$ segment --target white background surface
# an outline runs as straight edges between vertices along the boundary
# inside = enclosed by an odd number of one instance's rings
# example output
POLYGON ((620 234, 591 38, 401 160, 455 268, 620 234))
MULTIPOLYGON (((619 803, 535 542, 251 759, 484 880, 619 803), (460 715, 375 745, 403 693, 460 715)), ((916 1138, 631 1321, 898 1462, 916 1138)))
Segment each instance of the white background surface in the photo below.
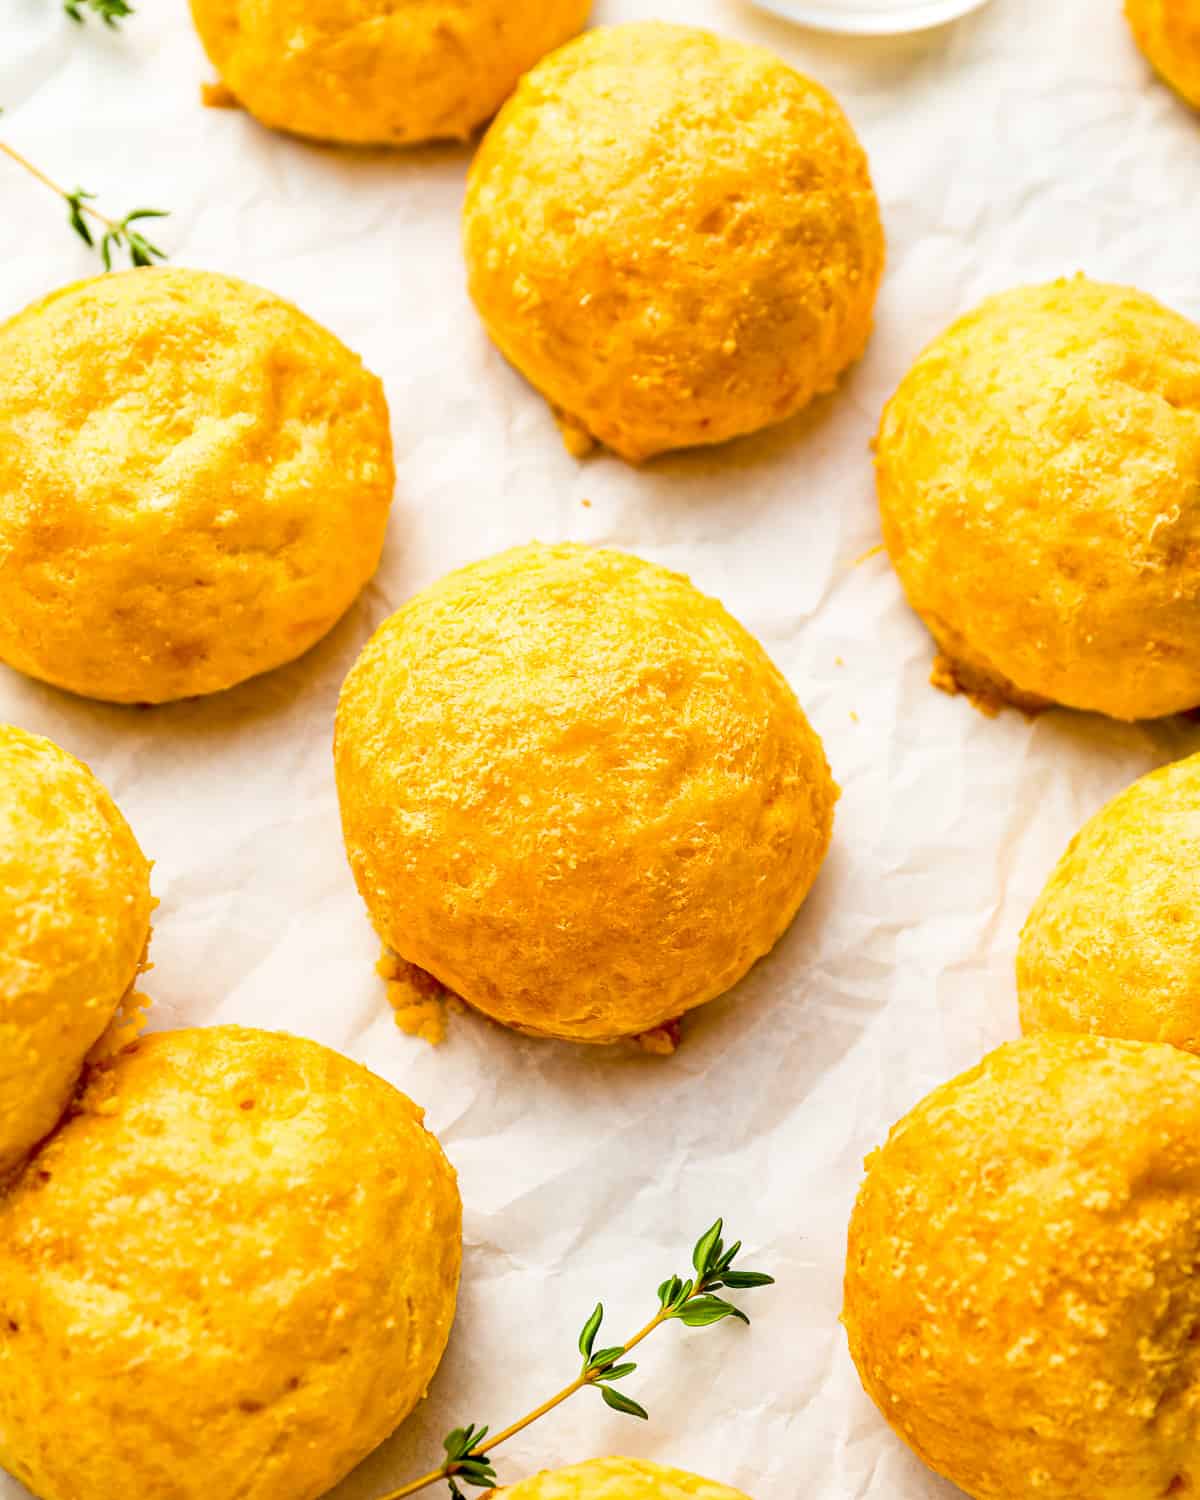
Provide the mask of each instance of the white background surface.
MULTIPOLYGON (((157 918, 149 982, 158 1026, 229 1021, 289 1028, 343 1049, 421 1100, 460 1174, 467 1220, 460 1321, 424 1408, 336 1494, 364 1500, 437 1461, 441 1434, 460 1421, 506 1424, 574 1373, 574 1335, 596 1298, 608 1300, 613 1334, 641 1325, 664 1275, 685 1268, 690 1242, 720 1212, 780 1286, 746 1298, 756 1326, 660 1332, 627 1388, 652 1410, 648 1427, 615 1415, 587 1391, 499 1455, 503 1477, 617 1450, 653 1456, 738 1485, 757 1500, 912 1500, 953 1494, 905 1453, 861 1393, 837 1325, 845 1225, 864 1154, 916 1098, 1016 1031, 1012 962, 1016 932, 1046 873, 1081 820, 1134 776, 1198 743, 1191 726, 1124 727, 1065 713, 989 720, 926 686, 932 650, 882 557, 854 564, 879 539, 867 445, 883 403, 921 346, 986 292, 1075 270, 1135 283, 1200 317, 1200 122, 1149 77, 1112 0, 1000 0, 956 25, 893 41, 836 40, 792 28, 732 0, 601 0, 598 19, 669 15, 767 43, 836 90, 869 150, 891 248, 870 352, 837 393, 780 431, 635 471, 606 456, 579 464, 564 452, 546 408, 488 345, 465 296, 457 239, 467 148, 356 155, 267 134, 239 113, 201 109, 197 89, 210 75, 180 0, 145 0, 120 35, 69 26, 54 0, 0 0, 0 130, 66 184, 91 187, 111 213, 149 202, 175 211, 158 230, 177 263, 234 272, 286 295, 338 332, 387 382, 400 475, 385 563, 367 594, 333 635, 300 663, 216 698, 145 712, 87 704, 0 670, 0 717, 51 736, 89 761, 112 790, 156 865, 157 918), (338 684, 374 623, 449 567, 533 537, 611 544, 686 570, 757 633, 798 690, 844 787, 832 855, 794 930, 736 991, 692 1018, 674 1060, 521 1039, 468 1014, 436 1051, 397 1032, 372 967, 377 951, 341 851, 329 749, 338 684)), ((0 161, 0 315, 94 268, 51 197, 0 161)))

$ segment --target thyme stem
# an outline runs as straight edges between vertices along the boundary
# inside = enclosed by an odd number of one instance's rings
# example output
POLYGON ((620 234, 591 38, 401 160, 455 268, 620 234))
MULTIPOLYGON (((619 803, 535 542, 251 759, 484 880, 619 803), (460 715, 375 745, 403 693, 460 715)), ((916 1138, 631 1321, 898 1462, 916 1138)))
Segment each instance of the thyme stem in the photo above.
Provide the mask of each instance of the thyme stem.
POLYGON ((735 1271, 732 1264, 741 1246, 739 1241, 727 1250, 722 1239, 722 1221, 718 1220, 698 1241, 693 1252, 694 1279, 669 1278, 659 1287, 659 1308, 653 1317, 623 1344, 595 1351, 594 1344, 603 1320, 604 1306, 599 1303, 585 1324, 578 1340, 584 1363, 577 1377, 516 1422, 488 1438, 489 1428, 456 1428, 444 1441, 446 1457, 439 1467, 381 1496, 379 1500, 403 1500, 441 1481, 449 1485, 452 1500, 465 1500, 455 1478, 481 1489, 495 1488, 496 1479, 489 1455, 589 1385, 597 1387, 612 1410, 644 1419, 648 1414, 636 1401, 615 1389, 615 1383, 637 1369, 636 1364, 621 1361, 666 1321, 677 1320, 691 1327, 703 1327, 730 1317, 749 1322, 740 1308, 713 1294, 723 1286, 744 1290, 771 1284, 772 1278, 762 1273, 735 1271))
MULTIPOLYGON (((60 186, 41 169, 16 149, 0 140, 0 152, 6 156, 58 196, 65 202, 70 203, 73 196, 60 186)), ((108 231, 114 231, 117 227, 116 223, 86 201, 81 203, 81 210, 103 225, 108 231)))
POLYGON ((92 201, 95 195, 80 187, 68 192, 32 161, 7 143, 0 141, 0 152, 63 200, 68 207, 68 224, 90 249, 98 249, 106 272, 112 269, 114 253, 126 253, 132 267, 144 267, 167 258, 166 253, 147 239, 134 225, 141 220, 168 217, 164 210, 145 208, 134 209, 119 220, 112 219, 95 207, 92 201), (88 221, 89 217, 103 229, 98 245, 88 221))

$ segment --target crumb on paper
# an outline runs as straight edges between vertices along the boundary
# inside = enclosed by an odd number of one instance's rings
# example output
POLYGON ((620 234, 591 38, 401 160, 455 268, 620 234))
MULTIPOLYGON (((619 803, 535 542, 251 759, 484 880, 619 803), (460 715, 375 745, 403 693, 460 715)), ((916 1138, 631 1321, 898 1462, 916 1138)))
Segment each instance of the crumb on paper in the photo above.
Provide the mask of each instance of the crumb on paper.
POLYGON ((952 696, 964 695, 975 709, 989 718, 997 717, 1002 710, 1015 708, 1028 720, 1036 719, 1048 708, 1053 706, 1050 701, 1024 693, 1012 685, 995 679, 971 667, 957 663, 942 652, 935 659, 929 680, 934 687, 952 696))
POLYGON ((395 1023, 402 1032, 436 1046, 444 1041, 446 1033, 446 1017, 451 995, 433 976, 386 950, 377 964, 377 971, 386 983, 388 1000, 393 1010, 395 1023))
POLYGON ((660 1056, 671 1056, 677 1049, 681 1039, 681 1023, 678 1017, 660 1026, 640 1034, 633 1038, 636 1045, 645 1052, 660 1056))
POLYGON ((134 976, 106 1028, 87 1054, 85 1066, 90 1067, 104 1062, 114 1057, 136 1041, 147 1028, 148 1015, 153 1003, 150 997, 137 988, 139 980, 154 967, 148 956, 152 933, 151 929, 134 976))
POLYGON ((951 696, 963 695, 980 712, 990 718, 995 718, 1006 705, 1002 696, 996 691, 961 671, 952 660, 940 652, 934 661, 929 680, 932 686, 951 696))
POLYGON ((121 1052, 140 1037, 147 1027, 149 1013, 153 1002, 149 996, 139 991, 133 991, 124 997, 112 1021, 90 1055, 93 1060, 121 1052))
POLYGON ((581 500, 581 505, 585 508, 592 508, 592 501, 586 497, 581 500))
POLYGON ((856 724, 860 722, 859 715, 856 711, 852 710, 849 713, 850 720, 856 724))
POLYGON ((235 95, 224 82, 218 81, 201 84, 201 102, 205 107, 219 109, 235 109, 240 107, 240 102, 235 95))
POLYGON ((884 552, 885 548, 883 542, 876 544, 858 557, 854 559, 853 566, 858 567, 884 552))
POLYGON ((835 665, 839 667, 845 667, 845 662, 843 657, 839 655, 835 659, 835 665))
POLYGON ((1003 705, 999 697, 993 693, 987 693, 980 684, 971 682, 968 674, 963 673, 951 659, 942 652, 935 657, 929 680, 932 686, 950 696, 964 695, 982 712, 989 717, 995 717, 1003 705))

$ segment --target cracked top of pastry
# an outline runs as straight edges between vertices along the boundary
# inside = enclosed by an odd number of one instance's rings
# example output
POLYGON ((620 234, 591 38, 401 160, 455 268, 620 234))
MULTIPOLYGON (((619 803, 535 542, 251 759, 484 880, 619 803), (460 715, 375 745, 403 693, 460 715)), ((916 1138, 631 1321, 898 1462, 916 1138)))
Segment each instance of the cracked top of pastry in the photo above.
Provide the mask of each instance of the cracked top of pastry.
POLYGON ((138 975, 151 932, 150 867, 127 823, 105 789, 85 765, 47 739, 0 724, 0 1177, 58 1124, 90 1049, 103 1034, 138 975))
POLYGON ((860 1376, 885 1418, 922 1459, 977 1500, 1156 1500, 1190 1491, 1200 1476, 1200 1277, 1200 1060, 1171 1046, 1047 1033, 999 1048, 975 1068, 932 1092, 893 1128, 885 1145, 871 1155, 849 1229, 843 1319, 860 1376))
POLYGON ((393 471, 388 413, 380 383, 335 336, 273 294, 230 277, 191 269, 155 268, 99 277, 55 292, 0 327, 0 659, 28 674, 89 697, 125 702, 157 702, 220 690, 302 654, 342 616, 378 564, 392 495, 393 471))
POLYGON ((749 1500, 745 1495, 726 1486, 683 1471, 647 1461, 616 1457, 595 1459, 554 1471, 543 1471, 503 1490, 504 1500, 749 1500))
POLYGON ((1200 1053, 1200 939, 1196 926, 1200 905, 1200 756, 1193 756, 1140 778, 1100 809, 1073 838, 1032 909, 1022 931, 1016 967, 1022 1026, 1027 1031, 1082 1031, 1146 1041, 1163 1041, 1200 1053))
POLYGON ((422 1398, 441 1358, 453 1319, 461 1255, 461 1210, 454 1172, 412 1101, 366 1069, 314 1042, 282 1034, 222 1026, 150 1034, 93 1070, 69 1117, 0 1201, 0 1463, 43 1500, 105 1500, 154 1493, 180 1500, 316 1500, 382 1441, 422 1398))
POLYGON ((620 552, 564 545, 520 547, 456 571, 411 600, 377 630, 345 682, 338 708, 335 759, 346 848, 358 885, 378 932, 392 950, 498 1021, 540 1034, 598 1042, 644 1033, 733 986, 784 932, 815 879, 829 843, 836 792, 821 744, 785 679, 747 631, 684 577, 620 552))
POLYGON ((1129 720, 1162 716, 1200 703, 1200 328, 1142 292, 1079 277, 1002 292, 959 320, 922 353, 885 409, 877 442, 877 479, 885 543, 907 594, 965 686, 1030 707, 1053 702, 1129 720))
POLYGON ((827 91, 766 50, 689 27, 647 21, 596 29, 557 51, 528 74, 487 133, 471 170, 465 209, 465 251, 473 300, 498 347, 552 405, 575 449, 594 439, 634 461, 674 448, 715 443, 779 422, 828 389, 867 344, 884 256, 883 232, 865 155, 841 108, 827 91))
POLYGON ((209 57, 235 98, 264 124, 315 139, 367 145, 389 145, 465 137, 499 108, 525 70, 585 26, 592 0, 542 0, 522 5, 506 0, 191 0, 193 19, 209 57))

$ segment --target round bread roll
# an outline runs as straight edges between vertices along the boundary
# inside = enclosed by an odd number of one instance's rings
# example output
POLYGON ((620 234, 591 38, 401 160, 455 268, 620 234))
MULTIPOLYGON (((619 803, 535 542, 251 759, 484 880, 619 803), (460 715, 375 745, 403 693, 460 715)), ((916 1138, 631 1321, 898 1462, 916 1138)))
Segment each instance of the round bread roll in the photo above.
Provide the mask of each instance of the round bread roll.
POLYGON ((150 935, 150 868, 122 814, 87 767, 48 740, 0 724, 0 1178, 9 1172, 60 1120, 88 1053, 113 1019, 140 972, 150 935))
POLYGON ((1200 470, 1200 328, 1136 290, 1076 278, 996 295, 956 323, 921 355, 885 410, 877 444, 878 485, 885 542, 910 602, 936 638, 955 682, 973 693, 1034 708, 1053 702, 1129 720, 1166 715, 1200 703, 1200 512, 1194 502, 1200 470))
POLYGON ((453 1317, 460 1261, 460 1205, 453 1171, 411 1101, 365 1069, 310 1041, 233 1027, 146 1036, 95 1071, 71 1115, 0 1203, 0 1463, 43 1500, 103 1500, 170 1495, 171 1500, 316 1500, 389 1434, 421 1398, 440 1360, 453 1317))
POLYGON ((1079 1031, 1176 1045, 1200 1053, 1200 759, 1199 755, 1164 768, 1135 782, 1093 817, 1073 839, 1034 906, 1022 932, 1017 961, 1017 981, 1023 1030, 1079 1031))
POLYGON ((209 57, 236 100, 264 124, 312 138, 343 143, 390 145, 464 137, 495 113, 528 68, 585 26, 592 0, 539 0, 533 5, 514 5, 511 0, 190 0, 194 21, 209 57))
POLYGON ((922 1459, 977 1500, 1157 1500, 1187 1492, 1200 1480, 1200 1277, 1200 1061, 1174 1047, 1049 1033, 1000 1048, 972 1070, 933 1092, 893 1129, 886 1144, 871 1156, 850 1225, 843 1321, 863 1384, 895 1431, 922 1459))
POLYGON ((690 28, 647 21, 592 31, 549 57, 527 76, 486 135, 471 171, 465 209, 465 247, 471 295, 495 343, 558 412, 569 447, 580 453, 595 439, 634 462, 669 449, 720 442, 786 419, 832 385, 865 348, 884 259, 884 239, 865 155, 835 99, 767 51, 690 28))
POLYGON ((503 1500, 749 1500, 742 1492, 682 1471, 649 1462, 623 1458, 601 1458, 555 1471, 542 1472, 502 1491, 503 1500))
POLYGON ((802 903, 827 851, 837 793, 820 743, 786 682, 754 639, 715 602, 678 575, 618 552, 532 544, 463 568, 411 600, 377 631, 342 687, 335 741, 337 783, 348 858, 375 927, 392 950, 498 1021, 536 1034, 598 1043, 650 1031, 728 989, 776 942, 802 903))
POLYGON ((1139 47, 1162 77, 1190 104, 1200 108, 1200 0, 1126 0, 1126 12, 1139 47))
POLYGON ((94 699, 152 703, 220 690, 293 659, 314 644, 347 609, 378 564, 394 484, 388 414, 380 384, 336 338, 283 300, 232 278, 195 270, 156 268, 104 276, 62 289, 0 326, 0 659, 28 674, 94 699))

